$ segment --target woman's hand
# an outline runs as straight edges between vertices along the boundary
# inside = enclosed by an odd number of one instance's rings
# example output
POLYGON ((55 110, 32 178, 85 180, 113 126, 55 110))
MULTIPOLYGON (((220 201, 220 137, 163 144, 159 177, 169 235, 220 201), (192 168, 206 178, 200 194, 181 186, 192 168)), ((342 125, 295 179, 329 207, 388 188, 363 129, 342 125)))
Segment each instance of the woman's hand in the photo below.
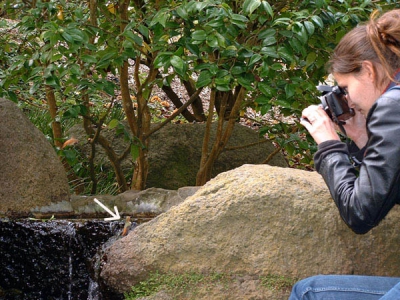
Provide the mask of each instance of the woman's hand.
POLYGON ((368 138, 366 126, 366 119, 360 112, 356 112, 355 116, 348 120, 346 120, 346 124, 344 125, 343 125, 346 131, 346 135, 356 144, 359 149, 362 149, 366 144, 368 140, 368 138))
POLYGON ((327 114, 320 105, 312 105, 303 110, 302 115, 302 119, 300 122, 309 132, 314 139, 317 144, 319 144, 325 141, 332 140, 340 140, 339 135, 337 134, 335 126, 327 114))

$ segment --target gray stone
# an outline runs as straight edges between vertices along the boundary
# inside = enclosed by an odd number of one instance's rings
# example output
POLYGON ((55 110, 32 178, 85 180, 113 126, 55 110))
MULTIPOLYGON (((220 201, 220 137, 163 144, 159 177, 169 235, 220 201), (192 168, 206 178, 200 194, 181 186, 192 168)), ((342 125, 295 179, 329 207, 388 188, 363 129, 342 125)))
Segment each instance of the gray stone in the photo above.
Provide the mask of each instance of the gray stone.
MULTIPOLYGON (((381 224, 365 235, 355 235, 342 221, 325 184, 319 174, 295 169, 274 167, 263 165, 245 165, 236 169, 220 174, 198 190, 194 195, 150 221, 139 226, 125 237, 115 242, 106 252, 107 261, 104 265, 101 274, 106 283, 120 291, 127 291, 135 284, 147 278, 153 271, 181 273, 189 272, 233 274, 249 275, 247 276, 272 274, 291 278, 300 278, 317 274, 358 274, 392 276, 399 276, 400 262, 398 223, 400 216, 400 209, 396 206, 381 224)), ((230 291, 224 290, 212 299, 283 299, 287 298, 289 290, 279 295, 272 293, 252 298, 243 294, 249 289, 231 289, 236 293, 235 297, 229 297, 230 291)), ((254 286, 255 281, 248 282, 244 279, 240 286, 254 286)), ((206 293, 195 299, 209 299, 206 293)))
POLYGON ((14 103, 6 99, 0 99, 0 210, 0 215, 9 214, 24 215, 29 214, 31 210, 41 206, 46 206, 53 205, 60 202, 69 201, 69 189, 68 180, 64 169, 52 146, 46 139, 44 135, 37 129, 14 103))

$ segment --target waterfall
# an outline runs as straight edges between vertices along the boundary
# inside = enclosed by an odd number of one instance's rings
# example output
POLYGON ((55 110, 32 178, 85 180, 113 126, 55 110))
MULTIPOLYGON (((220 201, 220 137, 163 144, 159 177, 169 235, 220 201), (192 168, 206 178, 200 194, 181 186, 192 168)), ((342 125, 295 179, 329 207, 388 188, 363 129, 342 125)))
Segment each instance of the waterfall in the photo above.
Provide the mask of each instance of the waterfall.
POLYGON ((0 219, 0 299, 28 299, 81 300, 123 299, 122 295, 115 293, 103 285, 99 277, 102 251, 102 247, 107 241, 119 238, 119 234, 124 226, 122 221, 107 222, 100 220, 53 220, 47 221, 15 220, 0 219))

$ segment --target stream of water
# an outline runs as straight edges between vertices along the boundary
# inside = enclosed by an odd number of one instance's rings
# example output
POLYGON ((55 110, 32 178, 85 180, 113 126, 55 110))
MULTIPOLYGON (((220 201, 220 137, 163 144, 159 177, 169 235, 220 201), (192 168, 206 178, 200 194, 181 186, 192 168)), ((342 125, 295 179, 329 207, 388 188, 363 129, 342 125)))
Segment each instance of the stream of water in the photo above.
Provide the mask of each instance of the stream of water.
POLYGON ((76 221, 62 220, 40 221, 24 220, 12 221, 0 218, 0 300, 7 300, 42 300, 84 300, 123 299, 122 295, 115 293, 102 283, 99 277, 101 262, 102 249, 108 241, 119 238, 119 234, 124 226, 122 221, 107 222, 100 220, 90 220, 76 221))

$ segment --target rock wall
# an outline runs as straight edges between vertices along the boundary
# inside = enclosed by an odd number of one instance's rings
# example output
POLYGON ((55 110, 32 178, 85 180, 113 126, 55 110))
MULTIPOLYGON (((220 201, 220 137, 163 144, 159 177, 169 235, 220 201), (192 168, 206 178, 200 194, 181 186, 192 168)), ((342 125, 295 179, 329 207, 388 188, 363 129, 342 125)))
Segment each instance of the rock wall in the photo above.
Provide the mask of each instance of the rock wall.
POLYGON ((62 201, 69 201, 69 189, 68 180, 64 169, 54 150, 43 134, 34 126, 17 106, 9 100, 0 98, 0 209, 0 216, 4 214, 26 214, 33 208, 39 206, 48 205, 62 201))
MULTIPOLYGON (((398 223, 400 216, 400 210, 396 207, 381 224, 366 235, 355 235, 341 220, 338 212, 320 175, 314 172, 260 165, 245 165, 236 169, 220 174, 198 190, 193 196, 147 223, 140 225, 127 236, 117 241, 108 251, 101 275, 108 284, 119 291, 128 291, 131 286, 146 278, 151 271, 158 270, 162 272, 186 272, 195 271, 206 273, 245 274, 249 275, 272 274, 296 278, 300 278, 317 274, 359 274, 400 276, 400 265, 398 223)), ((257 298, 248 298, 239 294, 237 298, 221 297, 215 299, 279 299, 268 296, 257 298)), ((206 297, 196 299, 210 299, 206 297)))

